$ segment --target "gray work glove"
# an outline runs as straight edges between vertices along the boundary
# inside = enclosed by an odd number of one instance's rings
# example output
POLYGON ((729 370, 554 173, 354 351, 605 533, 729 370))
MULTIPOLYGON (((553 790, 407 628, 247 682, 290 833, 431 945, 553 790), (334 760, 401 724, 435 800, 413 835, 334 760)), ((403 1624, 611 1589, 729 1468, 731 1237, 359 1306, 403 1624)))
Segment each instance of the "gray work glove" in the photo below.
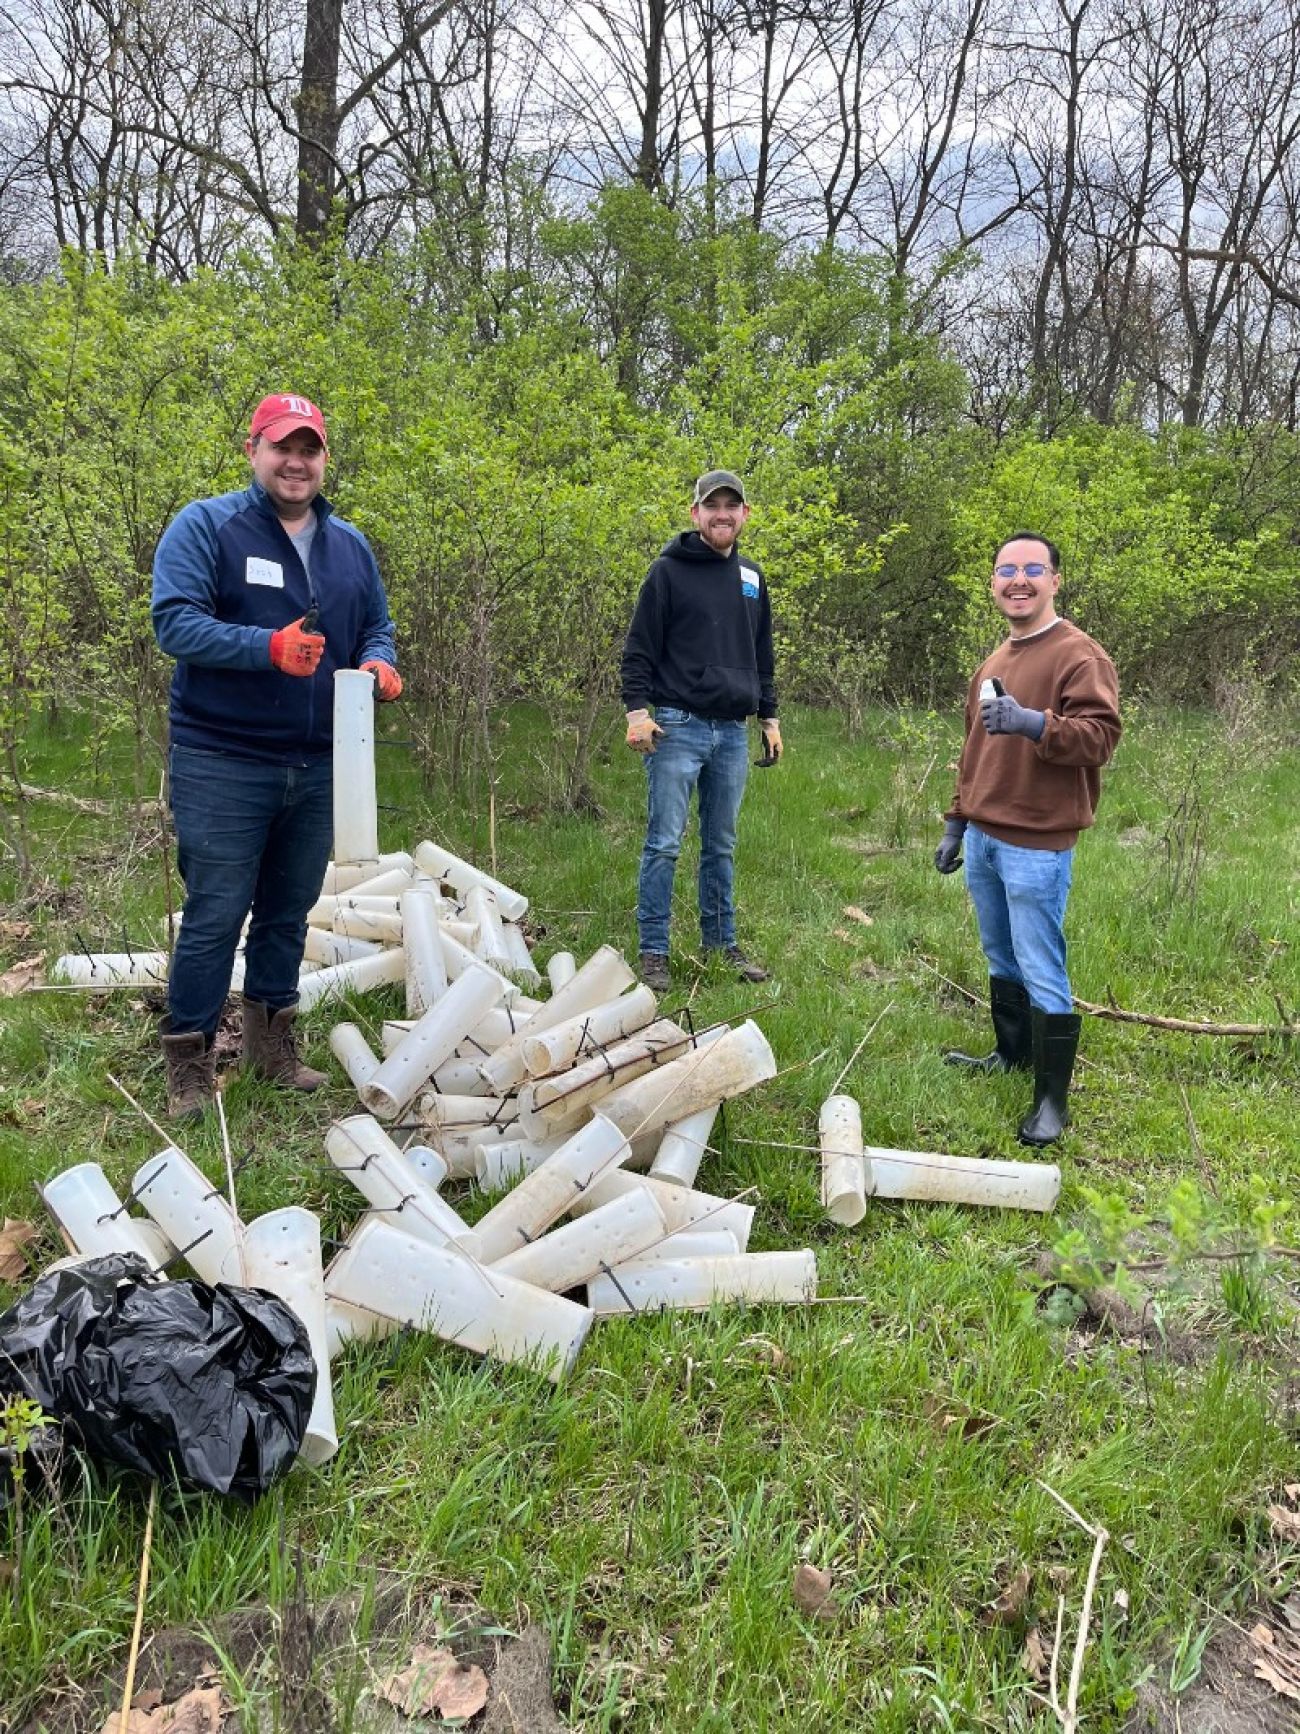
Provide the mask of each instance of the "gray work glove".
POLYGON ((1035 741, 1039 739, 1044 731, 1046 720, 1044 712, 1023 707, 1010 695, 1005 694, 985 699, 980 704, 981 719, 987 734, 1018 734, 1035 741))
POLYGON ((940 874, 949 874, 957 870, 962 864, 961 848, 963 839, 967 826, 967 820, 950 818, 945 821, 943 836, 934 856, 934 865, 940 874))

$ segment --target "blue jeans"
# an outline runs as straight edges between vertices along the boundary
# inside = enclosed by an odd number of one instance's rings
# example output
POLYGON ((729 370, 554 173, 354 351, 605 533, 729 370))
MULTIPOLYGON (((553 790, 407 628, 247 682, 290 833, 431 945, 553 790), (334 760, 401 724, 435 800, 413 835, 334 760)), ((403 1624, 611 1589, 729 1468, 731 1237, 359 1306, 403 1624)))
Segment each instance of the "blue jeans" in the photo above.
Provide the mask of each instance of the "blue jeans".
POLYGON ((1063 923, 1071 881, 1073 850, 1031 849, 1002 842, 970 824, 965 835, 965 879, 975 909, 981 942, 991 974, 1025 985, 1032 1005, 1047 1013, 1069 1013, 1074 1009, 1066 966, 1066 946, 1063 923))
POLYGON ((655 719, 664 732, 645 761, 648 783, 648 825, 640 869, 637 916, 640 950, 667 955, 675 869, 688 819, 691 794, 697 787, 700 831, 699 902, 702 942, 706 949, 735 945, 734 873, 733 864, 738 815, 750 761, 746 722, 703 719, 678 708, 659 706, 655 719))
POLYGON ((178 865, 186 889, 184 915, 172 961, 168 989, 171 1033, 214 1035, 229 988, 242 922, 251 909, 252 916, 245 948, 244 995, 277 1011, 296 1003, 308 911, 319 896, 331 846, 333 822, 332 761, 328 755, 305 766, 277 766, 175 744, 170 749, 170 804, 178 842, 178 865))

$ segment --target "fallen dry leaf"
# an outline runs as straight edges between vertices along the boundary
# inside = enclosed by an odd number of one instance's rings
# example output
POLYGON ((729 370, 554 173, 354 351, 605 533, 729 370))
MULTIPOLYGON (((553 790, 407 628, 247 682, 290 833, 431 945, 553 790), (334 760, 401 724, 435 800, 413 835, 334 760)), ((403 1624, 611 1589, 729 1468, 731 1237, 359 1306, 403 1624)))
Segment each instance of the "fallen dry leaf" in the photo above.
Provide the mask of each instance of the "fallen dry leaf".
POLYGON ((842 912, 843 916, 864 926, 870 927, 874 925, 874 918, 857 906, 852 904, 843 907, 842 912))
MULTIPOLYGON (((146 1709, 140 1707, 139 1699, 132 1708, 126 1725, 126 1734, 220 1734, 222 1720, 231 1707, 219 1686, 197 1688, 187 1692, 174 1703, 146 1709)), ((117 1734, 120 1726, 120 1711, 114 1711, 102 1727, 101 1734, 117 1734)))
POLYGON ((987 1625, 1012 1625, 1022 1616, 1032 1580, 1030 1568, 1026 1565, 1019 1568, 995 1601, 985 1607, 981 1613, 981 1622, 987 1625))
POLYGON ((1122 1621, 1128 1618, 1130 1603, 1129 1594, 1121 1588, 1115 1591, 1112 1604, 1116 1611, 1117 1619, 1122 1621))
POLYGON ((438 1681, 433 1691, 433 1706, 445 1720, 467 1719, 483 1709, 488 1699, 489 1687, 487 1676, 482 1669, 475 1665, 456 1662, 452 1669, 444 1673, 438 1681))
POLYGON ((828 1605, 833 1583, 832 1574, 819 1569, 807 1562, 801 1562, 795 1572, 792 1584, 792 1594, 796 1605, 802 1613, 816 1618, 829 1610, 828 1605))
POLYGON ((20 942, 30 940, 33 934, 34 930, 31 924, 25 921, 17 920, 0 920, 0 941, 20 942))
POLYGON ((849 943, 853 943, 854 937, 848 930, 841 927, 837 927, 832 930, 832 936, 843 942, 849 943))
POLYGON ((761 1336, 753 1336, 742 1340, 738 1345, 739 1348, 752 1350, 754 1358, 773 1367, 781 1367, 787 1364, 789 1357, 785 1351, 771 1339, 761 1336))
POLYGON ((44 959, 44 954, 36 954, 34 957, 21 961, 0 976, 0 997, 12 997, 24 992, 33 985, 40 974, 44 959))
POLYGON ((1282 1505, 1270 1505, 1267 1509, 1270 1525, 1275 1536, 1286 1542, 1300 1542, 1300 1512, 1293 1511, 1282 1505))
POLYGON ((1300 1504, 1300 1483, 1290 1483, 1284 1484, 1283 1491, 1286 1498, 1294 1504, 1300 1504))
POLYGON ((1260 1622, 1252 1629, 1250 1635, 1254 1649, 1253 1670, 1257 1678, 1261 1679, 1280 1695, 1300 1702, 1300 1646, 1295 1645, 1285 1634, 1276 1634, 1268 1625, 1260 1622))
POLYGON ((1049 1684, 1050 1672, 1050 1656, 1037 1626, 1031 1626, 1028 1630, 1020 1658, 1021 1665, 1037 1686, 1041 1687, 1049 1684))
POLYGON ((418 1644, 413 1647, 410 1664, 379 1683, 377 1693, 409 1717, 426 1716, 436 1713, 446 1719, 464 1719, 477 1713, 486 1703, 489 1689, 487 1677, 479 1667, 459 1663, 449 1648, 418 1644))
POLYGON ((23 1249, 39 1238, 39 1231, 30 1222, 5 1218, 0 1234, 0 1280, 16 1282, 26 1274, 27 1264, 23 1249))
POLYGON ((975 1439, 992 1430, 998 1423, 998 1418, 974 1413, 969 1406, 957 1398, 928 1392, 922 1399, 922 1410, 926 1417, 944 1431, 956 1428, 964 1439, 975 1439))

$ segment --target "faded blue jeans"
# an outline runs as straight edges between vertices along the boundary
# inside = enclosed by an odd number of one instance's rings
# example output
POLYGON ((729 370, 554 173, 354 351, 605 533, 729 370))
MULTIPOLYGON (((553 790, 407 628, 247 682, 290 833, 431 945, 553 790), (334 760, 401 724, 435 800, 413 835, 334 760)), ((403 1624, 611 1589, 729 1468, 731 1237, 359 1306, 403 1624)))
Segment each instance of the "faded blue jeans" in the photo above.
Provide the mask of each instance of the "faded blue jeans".
POLYGON ((707 950, 736 944, 733 861, 738 817, 749 765, 748 731, 745 721, 708 720, 674 707, 659 706, 654 717, 664 733, 645 761, 648 785, 648 825, 640 868, 637 916, 641 952, 668 954, 674 873, 688 819, 692 789, 697 789, 700 831, 699 902, 702 943, 707 950))
POLYGON ((1071 881, 1073 850, 1030 849, 1000 841, 971 824, 965 835, 965 879, 975 909, 981 941, 991 975, 1024 984, 1032 1004, 1048 1014, 1070 1013, 1074 1007, 1066 969, 1066 946, 1063 924, 1071 881))
POLYGON ((237 758, 223 753, 173 744, 170 753, 170 803, 177 837, 179 870, 185 885, 184 915, 173 956, 168 987, 170 1032, 214 1035, 231 982, 233 962, 244 917, 252 913, 245 949, 244 996, 278 1011, 296 1003, 308 912, 319 896, 332 842, 333 818, 332 758, 328 754, 305 766, 281 766, 237 758))

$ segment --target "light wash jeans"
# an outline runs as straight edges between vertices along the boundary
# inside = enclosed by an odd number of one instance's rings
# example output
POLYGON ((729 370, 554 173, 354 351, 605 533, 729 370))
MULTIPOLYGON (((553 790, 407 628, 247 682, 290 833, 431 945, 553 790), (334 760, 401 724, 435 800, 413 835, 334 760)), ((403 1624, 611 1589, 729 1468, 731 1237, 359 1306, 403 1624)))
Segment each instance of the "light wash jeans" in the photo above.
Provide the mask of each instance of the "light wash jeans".
POLYGON ((1032 1005, 1049 1014, 1069 1013, 1074 1009, 1066 966, 1066 946, 1063 923, 1071 881, 1073 850, 1030 849, 1000 841, 971 824, 965 836, 965 879, 975 909, 981 942, 992 975, 1024 984, 1032 1005))
POLYGON ((674 707, 659 706, 654 717, 664 733, 645 761, 648 784, 648 825, 640 868, 637 918, 641 951, 667 955, 675 869, 688 819, 692 790, 698 788, 700 834, 699 901, 702 944, 707 949, 735 945, 734 871, 733 864, 738 815, 749 766, 748 732, 745 721, 708 720, 674 707))

